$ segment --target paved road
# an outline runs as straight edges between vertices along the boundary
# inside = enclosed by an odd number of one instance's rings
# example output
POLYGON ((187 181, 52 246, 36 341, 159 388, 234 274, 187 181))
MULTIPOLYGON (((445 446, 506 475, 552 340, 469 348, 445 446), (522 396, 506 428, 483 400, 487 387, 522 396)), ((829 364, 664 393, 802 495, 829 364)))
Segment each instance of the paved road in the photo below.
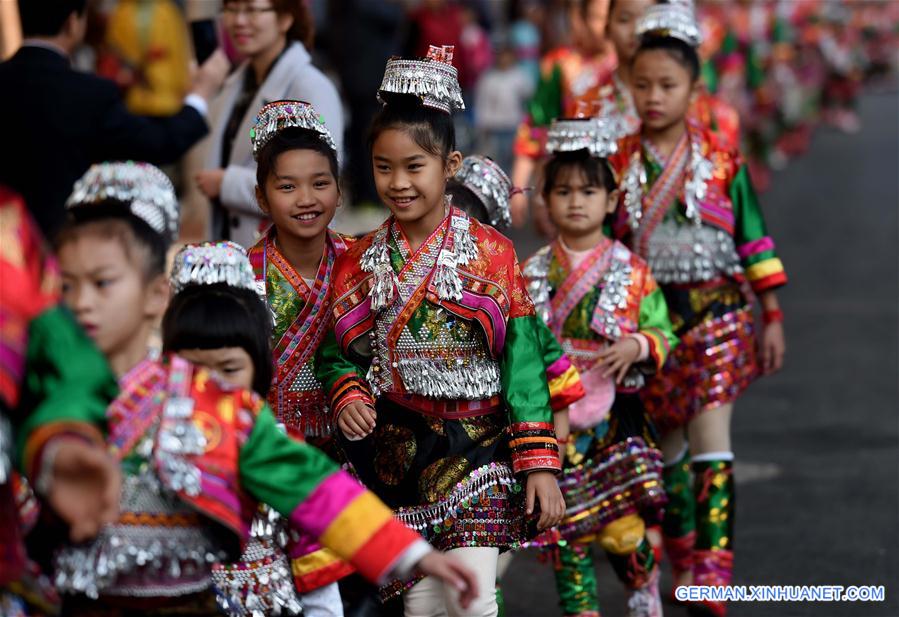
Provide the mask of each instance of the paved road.
MULTIPOLYGON (((899 96, 890 94, 870 94, 862 100, 863 130, 853 137, 826 130, 819 131, 809 153, 776 176, 771 190, 763 196, 768 222, 792 281, 781 296, 787 318, 788 365, 782 373, 754 385, 738 404, 734 427, 738 491, 735 584, 803 584, 886 585, 886 602, 875 604, 733 604, 731 616, 899 616, 899 395, 897 391, 899 302, 899 237, 899 96)), ((550 569, 537 563, 533 553, 518 554, 504 581, 509 617, 559 615, 550 569)), ((625 597, 607 562, 599 565, 603 612, 606 617, 625 614, 625 597)), ((531 234, 516 234, 519 256, 528 256, 540 244, 531 234)), ((687 614, 682 608, 666 605, 666 616, 677 617, 687 614)), ((671 585, 665 570, 663 589, 671 585)))

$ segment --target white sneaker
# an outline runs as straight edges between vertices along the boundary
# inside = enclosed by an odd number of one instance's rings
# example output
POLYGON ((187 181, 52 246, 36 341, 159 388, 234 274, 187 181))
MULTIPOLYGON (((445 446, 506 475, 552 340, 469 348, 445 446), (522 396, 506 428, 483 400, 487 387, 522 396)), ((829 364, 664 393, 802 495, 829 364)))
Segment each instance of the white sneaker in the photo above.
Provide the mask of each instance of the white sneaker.
POLYGON ((657 565, 655 570, 646 584, 641 588, 631 591, 628 600, 628 610, 627 617, 662 617, 663 613, 662 602, 659 591, 659 570, 657 565))

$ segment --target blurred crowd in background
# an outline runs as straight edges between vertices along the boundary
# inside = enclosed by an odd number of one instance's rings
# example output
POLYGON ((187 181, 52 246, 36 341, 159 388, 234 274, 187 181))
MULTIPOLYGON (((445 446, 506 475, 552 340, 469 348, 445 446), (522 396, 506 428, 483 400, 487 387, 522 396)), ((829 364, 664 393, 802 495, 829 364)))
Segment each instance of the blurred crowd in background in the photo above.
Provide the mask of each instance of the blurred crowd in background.
MULTIPOLYGON (((375 97, 385 60, 392 55, 424 55, 429 43, 453 44, 467 110, 458 116, 459 149, 491 156, 506 170, 512 170, 515 157, 527 155, 529 132, 542 116, 575 113, 565 106, 606 79, 616 66, 615 53, 604 37, 608 0, 580 2, 569 0, 245 0, 90 0, 85 41, 72 56, 75 67, 114 80, 133 114, 164 117, 180 111, 199 59, 220 45, 233 69, 218 99, 228 99, 222 112, 214 101, 209 118, 214 149, 230 143, 219 154, 223 172, 246 145, 242 131, 260 93, 266 101, 265 83, 232 84, 245 60, 266 75, 275 63, 286 73, 278 79, 302 81, 274 94, 281 98, 310 98, 325 117, 342 150, 342 166, 350 204, 376 203, 367 152, 366 129, 378 105, 375 97), (271 59, 257 32, 240 33, 267 11, 289 14, 295 18, 287 37, 291 67, 279 61, 283 48, 271 59)), ((899 2, 876 0, 707 0, 698 2, 704 33, 702 50, 704 84, 738 110, 743 144, 757 186, 764 191, 771 168, 780 168, 807 148, 813 128, 823 122, 849 132, 858 128, 855 100, 864 81, 890 78, 896 73, 899 2)), ((210 172, 208 139, 206 145, 194 149, 178 164, 168 168, 184 198, 183 234, 189 239, 206 238, 212 219, 209 203, 232 191, 252 203, 252 177, 240 183, 210 172)), ((0 49, 9 58, 21 41, 13 2, 3 2, 0 49)))

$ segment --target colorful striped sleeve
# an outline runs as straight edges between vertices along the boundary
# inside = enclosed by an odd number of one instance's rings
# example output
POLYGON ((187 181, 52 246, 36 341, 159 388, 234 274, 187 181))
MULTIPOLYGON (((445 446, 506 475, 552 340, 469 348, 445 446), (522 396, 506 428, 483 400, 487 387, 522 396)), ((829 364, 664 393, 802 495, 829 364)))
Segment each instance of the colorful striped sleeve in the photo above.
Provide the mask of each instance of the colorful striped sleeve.
POLYGON ((750 179, 747 166, 741 165, 730 185, 730 194, 735 214, 735 234, 737 251, 749 282, 755 292, 759 293, 782 286, 788 281, 782 262, 776 254, 774 240, 769 236, 758 199, 750 179))
POLYGON ((547 380, 550 396, 550 406, 554 412, 565 410, 571 404, 584 397, 585 393, 579 373, 570 360, 564 353, 555 336, 542 319, 538 318, 536 323, 538 336, 542 349, 547 380))
POLYGON ((278 429, 271 411, 266 407, 258 416, 250 436, 241 449, 239 462, 242 486, 256 499, 268 504, 283 515, 298 529, 316 538, 319 543, 356 568, 359 573, 372 582, 381 582, 385 580, 409 548, 421 540, 420 536, 394 519, 391 510, 350 476, 339 469, 338 465, 313 446, 289 438, 278 429))
POLYGON ((652 280, 651 291, 641 298, 638 331, 645 336, 649 346, 649 357, 657 371, 663 366, 671 350, 676 346, 678 341, 670 321, 668 309, 663 293, 652 280))

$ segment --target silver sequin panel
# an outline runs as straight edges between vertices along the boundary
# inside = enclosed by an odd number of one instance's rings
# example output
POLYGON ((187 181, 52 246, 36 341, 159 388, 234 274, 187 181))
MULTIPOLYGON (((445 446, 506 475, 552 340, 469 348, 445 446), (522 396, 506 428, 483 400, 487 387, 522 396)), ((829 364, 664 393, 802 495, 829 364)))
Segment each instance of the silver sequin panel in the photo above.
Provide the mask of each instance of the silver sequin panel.
MULTIPOLYGON (((195 593, 208 589, 211 583, 210 572, 212 564, 224 558, 225 553, 210 534, 201 527, 130 525, 116 523, 103 528, 97 538, 89 544, 67 547, 58 553, 55 562, 55 584, 60 592, 84 594, 94 599, 101 595, 137 597, 175 596, 195 593)), ((140 474, 125 476, 119 505, 122 514, 196 514, 172 492, 162 486, 150 466, 146 464, 140 474)))
POLYGON ((666 219, 655 228, 648 242, 648 254, 645 256, 655 278, 660 284, 701 282, 708 281, 723 276, 732 276, 742 271, 732 236, 723 231, 704 225, 698 226, 690 224, 682 225, 671 219, 666 219))

